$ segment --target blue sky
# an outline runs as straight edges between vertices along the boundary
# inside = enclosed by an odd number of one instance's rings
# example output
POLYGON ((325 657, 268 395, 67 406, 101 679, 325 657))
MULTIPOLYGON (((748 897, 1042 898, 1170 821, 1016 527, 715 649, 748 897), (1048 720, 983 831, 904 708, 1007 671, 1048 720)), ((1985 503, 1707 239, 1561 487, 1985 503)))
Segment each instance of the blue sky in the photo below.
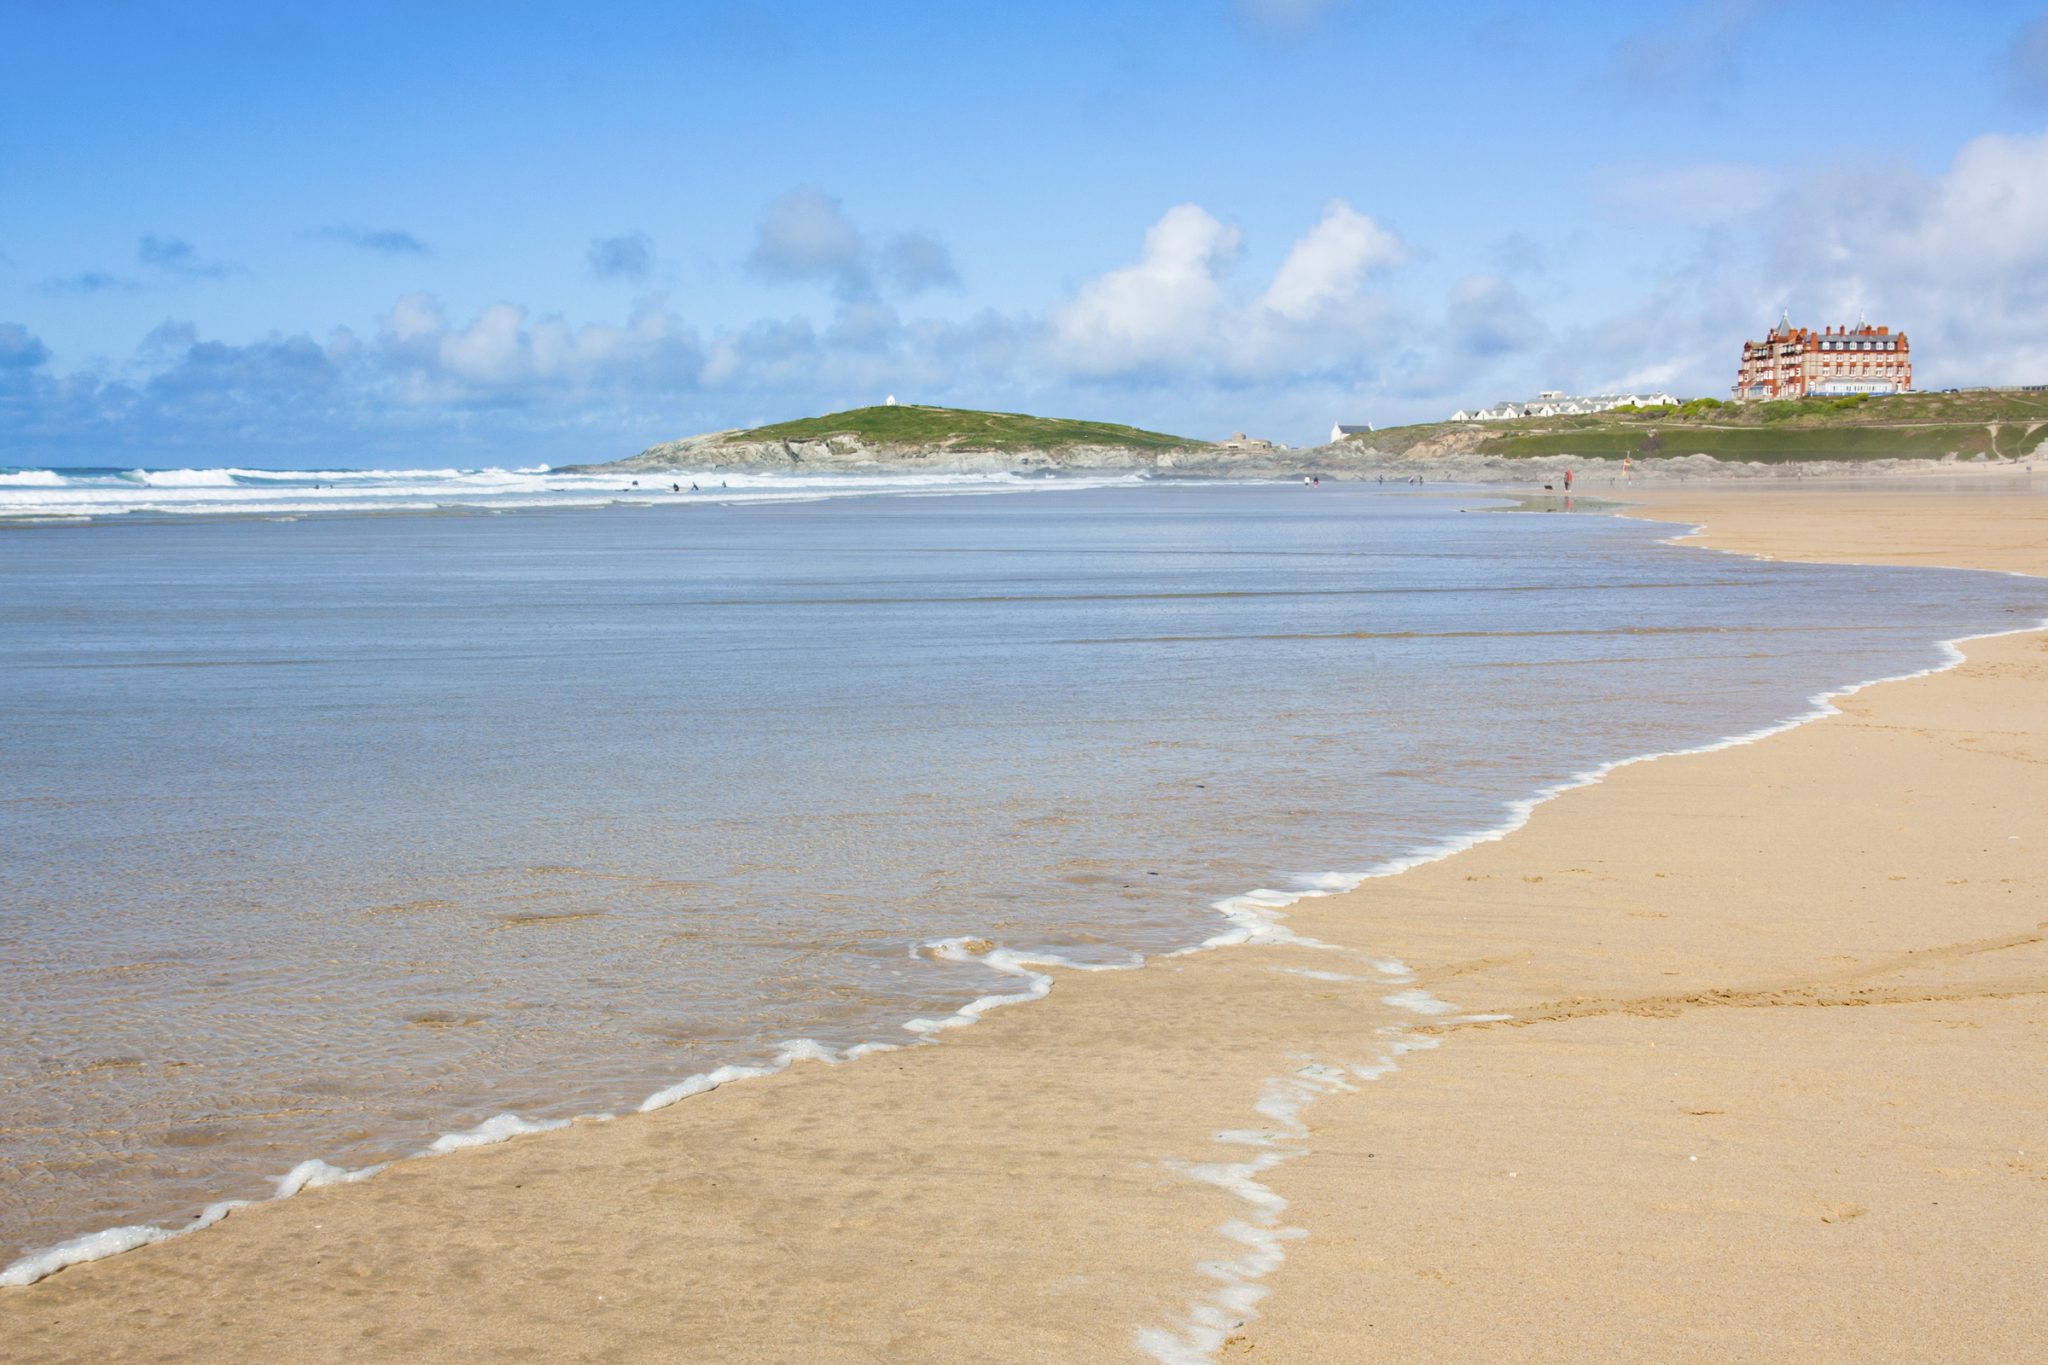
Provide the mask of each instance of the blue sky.
POLYGON ((2041 4, 1753 3, 1416 6, 1360 0, 1222 0, 1021 6, 791 3, 321 5, 12 2, 0 21, 0 463, 426 466, 606 459, 676 435, 899 398, 1121 420, 1209 438, 1241 429, 1302 444, 1340 420, 1393 424, 1548 388, 1648 386, 1724 395, 1740 342, 1786 309, 1814 324, 1868 316, 1910 331, 1923 385, 2048 380, 2048 9, 2041 4))

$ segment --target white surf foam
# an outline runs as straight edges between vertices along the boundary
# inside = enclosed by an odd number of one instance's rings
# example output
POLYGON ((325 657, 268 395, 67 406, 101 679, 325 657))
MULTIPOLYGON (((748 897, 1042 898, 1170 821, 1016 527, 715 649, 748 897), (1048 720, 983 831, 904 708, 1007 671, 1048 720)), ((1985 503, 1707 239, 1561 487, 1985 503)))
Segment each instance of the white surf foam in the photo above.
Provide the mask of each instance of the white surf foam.
POLYGON ((1048 953, 1026 954, 988 944, 985 940, 957 937, 930 941, 913 950, 913 955, 953 963, 974 963, 1027 982, 1024 991, 985 995, 965 1004, 950 1015, 912 1019, 901 1025, 905 1030, 928 1037, 948 1029, 972 1025, 992 1009, 1042 998, 1052 989, 1053 977, 1042 969, 1049 968, 1088 972, 1126 970, 1141 966, 1146 959, 1135 954, 1122 963, 1086 963, 1048 953))
POLYGON ((0 518, 89 518, 143 513, 176 516, 297 515, 326 512, 476 510, 658 505, 678 506, 800 502, 839 497, 950 496, 1104 487, 1145 481, 1138 475, 1060 477, 1056 480, 1005 474, 923 474, 691 473, 674 471, 637 476, 612 473, 553 473, 545 467, 522 468, 288 471, 228 467, 84 473, 32 469, 0 474, 0 518))
MULTIPOLYGON (((696 1074, 650 1095, 638 1107, 637 1112, 646 1113, 667 1107, 684 1099, 707 1092, 732 1082, 771 1075, 785 1070, 797 1060, 811 1060, 831 1065, 851 1058, 856 1054, 851 1048, 842 1054, 809 1039, 796 1039, 781 1043, 772 1061, 758 1065, 727 1064, 708 1072, 696 1074)), ((880 1045, 864 1045, 860 1055, 870 1051, 883 1050, 880 1045)))
POLYGON ((323 1160, 313 1159, 300 1163, 284 1176, 276 1178, 276 1191, 273 1197, 279 1199, 288 1198, 305 1189, 352 1183, 368 1179, 388 1168, 389 1162, 351 1169, 334 1166, 323 1160))
POLYGON ((144 470, 129 470, 127 477, 134 482, 153 488, 218 488, 235 486, 235 471, 227 469, 214 469, 144 470))
MULTIPOLYGON (((1308 1230, 1283 1222, 1288 1201, 1262 1180, 1273 1168, 1309 1152, 1310 1129, 1302 1116, 1313 1103, 1330 1095, 1358 1091, 1360 1082, 1375 1080, 1397 1069, 1400 1056, 1438 1044, 1434 1037, 1414 1035, 1401 1025, 1377 1029, 1383 1045, 1373 1061, 1338 1066, 1304 1058, 1291 1074, 1266 1079, 1254 1110, 1270 1126, 1216 1133, 1215 1142, 1252 1148, 1256 1154, 1242 1161, 1197 1163, 1176 1167, 1191 1179, 1222 1189, 1242 1201, 1247 1212, 1220 1225, 1216 1234, 1231 1246, 1227 1254, 1198 1262, 1195 1270, 1217 1286, 1194 1300, 1184 1314, 1167 1325, 1142 1328, 1134 1336, 1139 1349, 1164 1365, 1208 1365, 1231 1334, 1257 1316, 1257 1306, 1269 1291, 1262 1281, 1285 1263, 1287 1243, 1309 1236, 1308 1230)), ((1435 1000, 1447 1012, 1456 1008, 1435 1000)))
POLYGON ((508 1111, 487 1119, 471 1129, 444 1134, 433 1140, 422 1154, 440 1155, 469 1148, 500 1143, 516 1137, 534 1133, 558 1130, 570 1126, 567 1120, 526 1120, 508 1111))
POLYGON ((214 1225, 234 1210, 255 1201, 230 1199, 209 1205, 186 1224, 172 1228, 150 1225, 134 1225, 111 1228, 78 1237, 23 1256, 0 1271, 0 1287, 23 1287, 69 1266, 98 1260, 214 1225))

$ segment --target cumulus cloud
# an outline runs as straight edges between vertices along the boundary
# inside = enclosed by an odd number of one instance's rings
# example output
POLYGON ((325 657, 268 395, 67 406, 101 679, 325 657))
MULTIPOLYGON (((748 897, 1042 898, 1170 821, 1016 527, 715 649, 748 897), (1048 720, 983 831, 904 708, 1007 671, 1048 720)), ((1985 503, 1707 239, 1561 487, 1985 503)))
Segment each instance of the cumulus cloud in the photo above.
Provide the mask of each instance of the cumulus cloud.
POLYGON ((113 374, 91 369, 57 374, 45 363, 0 373, 0 432, 18 460, 90 454, 101 459, 119 447, 158 452, 183 446, 202 449, 211 457, 228 448, 278 451, 331 438, 339 429, 356 436, 361 429, 349 409, 361 407, 362 393, 352 387, 342 339, 325 345, 303 335, 272 334, 244 344, 202 339, 188 323, 168 322, 152 330, 129 363, 113 374))
POLYGON ((762 320, 714 339, 701 374, 704 383, 716 387, 736 387, 745 382, 774 388, 794 380, 800 374, 814 371, 821 356, 821 345, 815 329, 806 318, 794 318, 779 320, 762 320))
POLYGON ((641 300, 623 321, 576 322, 505 300, 457 317, 432 295, 410 294, 396 300, 366 333, 338 327, 324 337, 299 332, 234 341, 205 335, 189 321, 171 320, 152 328, 124 359, 57 374, 46 347, 22 324, 0 324, 0 444, 16 459, 75 460, 84 454, 183 448, 260 463, 301 451, 307 459, 420 461, 427 450, 473 449, 479 459, 599 460, 743 414, 785 416, 880 400, 888 392, 916 394, 920 400, 993 407, 996 393, 1015 393, 1044 362, 1037 322, 987 311, 965 321, 903 317, 881 298, 841 300, 828 327, 797 315, 699 333, 657 297, 641 300))
POLYGON ((377 349, 384 368, 398 378, 397 397, 410 403, 471 402, 519 405, 543 398, 664 385, 695 386, 702 363, 702 350, 694 332, 658 300, 642 301, 623 324, 593 323, 575 326, 556 314, 533 318, 525 307, 512 303, 491 304, 464 326, 451 323, 436 298, 414 293, 399 300, 379 324, 377 349))
POLYGON ((1366 275, 1377 269, 1400 262, 1404 254, 1399 239, 1340 199, 1327 204, 1323 218, 1293 246, 1261 300, 1263 307, 1291 322, 1304 323, 1333 319, 1355 306, 1366 275))
POLYGON ((601 279, 621 279, 638 282, 646 280, 653 270, 653 244, 647 235, 638 232, 594 239, 588 249, 588 262, 591 273, 601 279))
POLYGON ((1221 275, 1238 254, 1242 235, 1195 204, 1183 204, 1168 210, 1146 233, 1140 260, 1087 282, 1053 317, 1054 338, 1060 354, 1076 371, 1101 375, 1133 372, 1191 359, 1211 344, 1224 299, 1221 275))
POLYGON ((1523 366, 1524 390, 1552 387, 1587 393, 1667 387, 1681 393, 1725 396, 1734 378, 1740 340, 1776 318, 1763 317, 1761 301, 1771 288, 1767 282, 1749 278, 1754 263, 1729 259, 1673 273, 1651 283, 1643 294, 1618 311, 1562 327, 1553 344, 1528 356, 1535 364, 1523 366))
POLYGON ((840 306, 826 334, 827 341, 833 346, 871 352, 884 350, 895 344, 903 335, 902 321, 895 308, 878 299, 849 300, 840 306))
POLYGON ((1051 315, 1052 349, 1058 362, 1074 373, 1102 378, 1206 374, 1227 382, 1245 382, 1287 373, 1326 373, 1354 369, 1367 358, 1384 315, 1383 305, 1364 292, 1366 278, 1403 257, 1397 237, 1339 199, 1328 204, 1320 221, 1294 243, 1264 290, 1247 298, 1229 288, 1227 277, 1242 251, 1242 234, 1193 203, 1171 208, 1147 231, 1139 260, 1089 281, 1051 315))
POLYGON ((925 234, 913 232, 897 235, 882 248, 879 265, 881 274, 905 295, 914 295, 931 288, 958 286, 959 278, 949 250, 944 244, 925 234))
POLYGON ((762 278, 779 282, 821 281, 830 284, 842 300, 867 300, 886 284, 905 297, 959 281, 947 246, 925 233, 899 233, 878 247, 850 220, 840 199, 811 188, 797 188, 775 199, 757 227, 755 243, 746 262, 750 271, 762 278))
MULTIPOLYGON (((1520 371, 1531 386, 1605 390, 1656 385, 1719 395, 1732 383, 1740 339, 1760 334, 1785 309, 1808 326, 1853 322, 1858 315, 1907 331, 1913 338, 1917 380, 1924 385, 2041 382, 2048 374, 2048 132, 2029 135, 1983 135, 1962 145, 1946 168, 1932 175, 1905 161, 1841 165, 1788 179, 1724 167, 1729 185, 1773 187, 1762 205, 1722 222, 1700 222, 1691 252, 1649 280, 1635 298, 1602 316, 1578 318, 1558 329, 1554 344, 1529 351, 1520 371)), ((1451 340, 1475 338, 1455 297, 1449 311, 1451 340)), ((1506 318, 1488 305, 1479 315, 1506 318)))
POLYGON ((198 339, 186 327, 180 339, 185 343, 173 362, 146 380, 147 391, 158 396, 174 397, 187 406, 197 403, 231 410, 240 408, 250 395, 261 395, 270 402, 307 397, 335 388, 342 374, 328 348, 304 335, 288 336, 274 334, 249 344, 236 344, 198 339))
POLYGON ((870 284, 866 242, 844 211, 841 201, 814 189, 800 188, 776 198, 757 227, 756 240, 747 262, 749 269, 766 279, 782 281, 825 279, 834 282, 843 294, 864 292, 870 284))
POLYGON ((0 323, 0 369, 18 370, 41 366, 49 360, 50 354, 46 345, 23 325, 18 323, 0 323))
POLYGON ((230 267, 221 262, 202 258, 191 243, 179 238, 147 234, 138 243, 138 261, 170 275, 191 279, 219 279, 230 273, 230 267))
POLYGON ((1787 302, 1844 320, 1859 309, 1915 333, 1917 369, 1967 382, 2038 381, 2048 370, 2048 131, 2028 136, 1983 135, 1962 146, 1946 171, 1931 177, 1907 165, 1879 165, 1812 178, 1788 193, 1771 211, 1770 267, 1787 302))
POLYGON ((396 228, 373 229, 347 225, 330 225, 313 230, 313 236, 384 255, 432 255, 431 248, 410 232, 396 228))

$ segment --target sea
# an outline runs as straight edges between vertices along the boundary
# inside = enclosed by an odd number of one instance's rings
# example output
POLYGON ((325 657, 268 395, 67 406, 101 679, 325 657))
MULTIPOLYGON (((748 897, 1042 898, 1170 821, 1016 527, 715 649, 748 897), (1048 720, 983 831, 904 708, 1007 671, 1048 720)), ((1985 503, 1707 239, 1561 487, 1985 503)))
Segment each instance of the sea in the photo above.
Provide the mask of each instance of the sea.
POLYGON ((1503 827, 1540 794, 1629 757, 1721 743, 1813 714, 1822 693, 1951 662, 1950 639, 2034 625, 2048 609, 2040 583, 1997 574, 1774 563, 1666 543, 1674 528, 1594 514, 1516 511, 1495 491, 1424 486, 945 476, 561 476, 545 471, 10 470, 0 477, 0 1259, 18 1283, 63 1260, 31 1255, 65 1242, 94 1255, 203 1221, 225 1201, 262 1198, 400 1158, 675 1099, 802 1055, 846 1063, 880 1047, 931 1045, 999 999, 1043 993, 1037 960, 1110 967, 1242 938, 1294 896, 1340 888, 1503 827))

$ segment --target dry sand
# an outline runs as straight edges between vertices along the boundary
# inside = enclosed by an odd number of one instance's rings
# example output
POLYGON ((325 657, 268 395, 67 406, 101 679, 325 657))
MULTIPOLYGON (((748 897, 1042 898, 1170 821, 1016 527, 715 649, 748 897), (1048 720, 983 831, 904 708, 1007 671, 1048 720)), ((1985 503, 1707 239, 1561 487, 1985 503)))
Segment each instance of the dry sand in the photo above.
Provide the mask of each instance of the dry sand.
MULTIPOLYGON (((1296 908, 1291 924, 1334 947, 1270 944, 1173 959, 1130 973, 1063 976, 1048 1002, 1003 1010, 933 1046, 731 1086, 657 1113, 398 1167, 377 1179, 243 1212, 208 1231, 0 1292, 0 1355, 8 1359, 476 1358, 921 1361, 1142 1359, 1137 1333, 1165 1328, 1227 1360, 2042 1358, 2048 1326, 2048 640, 2033 634, 1972 643, 1964 667, 1845 698, 1842 714, 1750 746, 1636 765, 1540 808, 1523 830, 1445 861, 1296 908), (1454 1015, 1413 1014, 1423 1033, 1377 1033, 1387 997, 1454 1015), (1185 1329, 1201 1307, 1217 1315, 1214 1339, 1185 1329), (1390 980, 1389 956, 1415 967, 1415 984, 1390 980)), ((2048 571, 2048 498, 1770 490, 1647 494, 1648 514, 1710 523, 1709 543, 1780 555, 2048 571)))

